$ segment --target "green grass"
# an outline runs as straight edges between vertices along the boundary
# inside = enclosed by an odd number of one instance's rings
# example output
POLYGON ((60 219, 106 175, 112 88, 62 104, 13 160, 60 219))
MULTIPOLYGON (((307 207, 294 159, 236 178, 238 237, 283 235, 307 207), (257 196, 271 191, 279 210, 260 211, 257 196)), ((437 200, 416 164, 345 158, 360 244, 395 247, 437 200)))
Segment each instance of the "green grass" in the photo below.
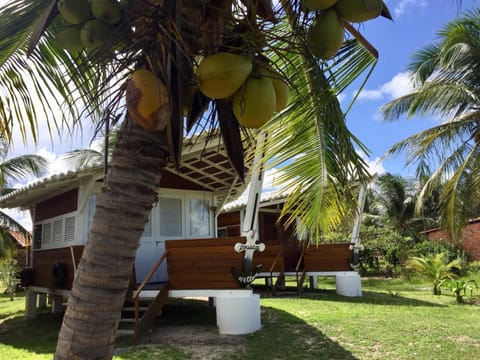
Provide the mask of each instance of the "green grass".
MULTIPOLYGON (((431 296, 431 285, 417 280, 411 281, 378 279, 372 280, 363 280, 363 296, 359 298, 349 298, 336 295, 334 291, 334 280, 327 278, 319 280, 320 291, 305 291, 300 297, 262 294, 262 329, 254 334, 235 337, 235 351, 225 354, 218 354, 217 358, 240 359, 417 359, 476 359, 480 350, 480 333, 477 328, 480 321, 480 296, 477 290, 474 298, 466 297, 467 304, 457 305, 453 296, 431 296)), ((11 302, 3 294, 0 298, 0 359, 51 359, 61 319, 59 315, 41 314, 37 319, 28 321, 23 318, 24 298, 11 302)), ((215 345, 214 340, 195 339, 195 334, 186 347, 182 342, 166 340, 161 344, 153 344, 133 347, 124 338, 118 343, 119 352, 113 359, 170 359, 177 360, 200 358, 195 349, 215 345)), ((215 311, 204 302, 196 301, 177 301, 168 305, 156 325, 158 329, 166 326, 193 327, 215 334, 215 311)), ((229 344, 233 337, 217 337, 216 344, 229 344)), ((214 352, 210 352, 210 359, 214 358, 214 352)))

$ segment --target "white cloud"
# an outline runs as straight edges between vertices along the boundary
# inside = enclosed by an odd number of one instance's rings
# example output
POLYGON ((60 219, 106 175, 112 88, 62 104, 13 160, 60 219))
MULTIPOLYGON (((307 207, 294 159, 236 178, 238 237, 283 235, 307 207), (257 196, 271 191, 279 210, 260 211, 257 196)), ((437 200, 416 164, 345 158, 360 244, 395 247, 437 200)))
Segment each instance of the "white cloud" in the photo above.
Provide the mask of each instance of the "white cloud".
POLYGON ((380 175, 386 173, 386 171, 380 158, 378 157, 372 160, 366 160, 370 174, 375 175, 380 175))
POLYGON ((384 95, 382 91, 383 90, 362 90, 358 97, 359 99, 370 100, 374 100, 381 99, 384 95))
POLYGON ((23 226, 26 230, 31 231, 32 229, 32 222, 31 218, 30 213, 29 211, 24 211, 20 210, 17 208, 13 209, 1 209, 2 213, 3 212, 12 218, 23 226))
POLYGON ((384 98, 393 99, 400 97, 409 93, 413 90, 413 86, 411 78, 411 74, 408 72, 400 72, 394 76, 391 80, 377 88, 372 90, 366 89, 361 91, 359 95, 359 99, 368 100, 379 100, 384 98))
MULTIPOLYGON (((414 10, 419 8, 423 9, 424 8, 428 5, 428 1, 426 0, 401 0, 396 2, 393 8, 394 17, 397 18, 404 14, 413 12, 414 10)), ((390 6, 389 9, 391 9, 390 6)))

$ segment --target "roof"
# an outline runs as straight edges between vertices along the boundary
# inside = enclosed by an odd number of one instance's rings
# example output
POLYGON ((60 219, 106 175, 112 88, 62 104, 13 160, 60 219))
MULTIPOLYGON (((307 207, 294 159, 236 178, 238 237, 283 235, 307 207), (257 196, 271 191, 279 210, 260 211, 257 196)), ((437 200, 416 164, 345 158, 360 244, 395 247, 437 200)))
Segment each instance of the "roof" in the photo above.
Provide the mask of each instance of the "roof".
MULTIPOLYGON (((288 192, 274 191, 266 191, 261 193, 260 202, 260 207, 264 207, 272 205, 280 204, 285 202, 287 195, 288 197, 288 192)), ((239 210, 245 208, 247 204, 248 199, 248 195, 246 191, 247 196, 243 196, 232 201, 224 205, 221 212, 230 212, 239 210)))
MULTIPOLYGON (((441 231, 445 230, 440 227, 435 227, 437 228, 433 228, 422 231, 418 234, 426 234, 439 231, 441 231)), ((467 222, 467 226, 471 224, 477 223, 480 222, 480 217, 475 218, 471 219, 467 222)))
POLYGON ((29 243, 30 245, 30 238, 26 236, 25 235, 24 233, 17 231, 10 230, 9 233, 17 248, 25 248, 29 243))
MULTIPOLYGON (((238 177, 228 158, 225 147, 219 135, 211 137, 207 140, 207 135, 198 135, 184 140, 184 149, 182 153, 182 161, 178 169, 171 163, 167 166, 166 171, 179 176, 199 185, 208 190, 214 192, 221 203, 225 201, 232 201, 242 194, 246 186, 238 177)), ((27 208, 39 201, 70 189, 86 178, 102 181, 103 177, 103 164, 96 163, 81 168, 52 175, 41 179, 0 197, 0 207, 7 208, 27 208)), ((253 154, 248 153, 245 159, 245 173, 249 175, 249 170, 253 160, 253 154)))

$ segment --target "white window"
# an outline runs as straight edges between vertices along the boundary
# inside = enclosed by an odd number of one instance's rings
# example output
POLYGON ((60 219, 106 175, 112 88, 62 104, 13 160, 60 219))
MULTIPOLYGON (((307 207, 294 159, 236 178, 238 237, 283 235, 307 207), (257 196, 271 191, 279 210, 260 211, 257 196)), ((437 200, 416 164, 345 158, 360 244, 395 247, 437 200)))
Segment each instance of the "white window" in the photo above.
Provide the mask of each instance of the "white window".
POLYGON ((87 220, 87 233, 88 235, 90 231, 92 226, 93 220, 96 204, 96 196, 97 195, 94 194, 90 195, 88 201, 87 220))
POLYGON ((75 217, 72 216, 65 219, 65 232, 64 241, 66 242, 70 242, 74 241, 75 235, 75 217))
POLYGON ((47 223, 43 224, 42 245, 47 245, 52 243, 52 224, 50 223, 47 223))
POLYGON ((160 235, 161 237, 165 237, 174 238, 174 237, 181 238, 183 231, 182 223, 183 217, 183 203, 182 199, 178 198, 172 198, 160 197, 159 202, 160 235))
POLYGON ((210 237, 210 217, 209 204, 208 200, 191 198, 189 201, 190 206, 189 211, 190 228, 189 231, 192 237, 210 237))
POLYGON ((55 243, 59 243, 63 241, 63 219, 58 219, 53 222, 53 239, 55 243))
POLYGON ((35 224, 35 249, 50 249, 73 245, 75 242, 76 212, 72 213, 66 214, 53 218, 44 220, 35 224))
POLYGON ((144 231, 142 235, 143 238, 151 238, 152 236, 152 227, 151 216, 149 216, 148 222, 145 224, 144 231))

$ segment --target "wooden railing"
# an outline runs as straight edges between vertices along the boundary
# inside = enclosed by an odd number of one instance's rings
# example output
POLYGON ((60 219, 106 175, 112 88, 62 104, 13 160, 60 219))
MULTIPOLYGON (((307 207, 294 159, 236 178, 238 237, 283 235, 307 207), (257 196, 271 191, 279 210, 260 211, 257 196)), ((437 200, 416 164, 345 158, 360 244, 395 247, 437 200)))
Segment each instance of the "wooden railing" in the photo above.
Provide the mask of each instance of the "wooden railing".
POLYGON ((308 246, 308 244, 304 242, 302 242, 302 250, 298 259, 297 262, 295 269, 296 277, 297 290, 297 294, 300 294, 302 290, 304 281, 306 276, 306 268, 304 264, 304 260, 305 256, 308 246))
MULTIPOLYGON (((140 323, 142 322, 147 323, 150 321, 145 321, 142 320, 148 318, 148 320, 152 317, 151 312, 146 312, 142 318, 140 318, 140 295, 142 291, 163 262, 167 258, 168 252, 166 251, 158 260, 147 275, 141 284, 134 293, 132 300, 134 303, 134 323, 135 339, 139 338, 140 334, 146 325, 140 323), (150 316, 146 317, 147 313, 150 316)), ((161 293, 162 295, 160 300, 154 302, 163 302, 164 293, 161 291, 159 294, 159 297, 161 293)), ((168 297, 168 290, 169 288, 168 283, 163 287, 167 289, 167 299, 168 297)), ((161 310, 163 303, 160 307, 161 310)))
POLYGON ((141 284, 137 289, 133 297, 133 299, 138 299, 140 293, 144 288, 158 269, 163 262, 167 257, 168 253, 168 251, 166 251, 158 260, 147 275, 143 282, 141 284))

